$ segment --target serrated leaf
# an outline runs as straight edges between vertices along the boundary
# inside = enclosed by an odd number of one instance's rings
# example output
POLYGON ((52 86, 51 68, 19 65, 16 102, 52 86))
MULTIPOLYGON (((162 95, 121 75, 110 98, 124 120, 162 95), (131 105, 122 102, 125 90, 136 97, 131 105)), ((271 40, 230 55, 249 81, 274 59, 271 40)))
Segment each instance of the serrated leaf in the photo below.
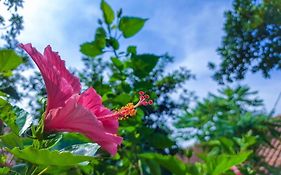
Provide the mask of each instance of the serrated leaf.
POLYGON ((94 160, 94 158, 93 157, 85 156, 81 156, 75 155, 69 152, 49 151, 51 150, 45 149, 37 149, 33 147, 25 147, 24 149, 14 148, 10 150, 9 151, 15 156, 20 159, 22 159, 30 162, 31 163, 39 165, 52 166, 70 166, 75 165, 82 162, 94 160))
POLYGON ((147 19, 140 18, 136 17, 131 17, 125 16, 120 19, 119 26, 118 26, 124 37, 127 38, 131 37, 138 33, 142 28, 144 25, 147 19))
POLYGON ((113 21, 114 19, 114 12, 113 10, 108 3, 103 0, 101 2, 101 3, 100 7, 103 13, 104 21, 105 19, 106 24, 110 25, 113 21))

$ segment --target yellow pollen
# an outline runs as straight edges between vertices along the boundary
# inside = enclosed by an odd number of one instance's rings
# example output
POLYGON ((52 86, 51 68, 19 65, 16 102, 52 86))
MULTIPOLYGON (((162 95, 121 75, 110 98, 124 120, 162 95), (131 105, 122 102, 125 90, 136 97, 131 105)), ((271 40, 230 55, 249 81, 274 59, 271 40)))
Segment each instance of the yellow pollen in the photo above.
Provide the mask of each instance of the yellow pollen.
POLYGON ((128 117, 132 117, 136 115, 136 111, 135 107, 133 103, 128 103, 128 104, 124 106, 120 109, 118 111, 119 115, 120 114, 118 118, 120 120, 124 120, 130 118, 128 117))

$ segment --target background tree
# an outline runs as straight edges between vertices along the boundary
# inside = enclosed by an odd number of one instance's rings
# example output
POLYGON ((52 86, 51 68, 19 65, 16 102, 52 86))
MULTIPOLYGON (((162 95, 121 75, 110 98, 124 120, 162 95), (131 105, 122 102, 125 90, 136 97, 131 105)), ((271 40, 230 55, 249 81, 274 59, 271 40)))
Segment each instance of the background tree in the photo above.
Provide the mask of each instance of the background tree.
MULTIPOLYGON (((124 121, 120 121, 120 133, 124 138, 123 146, 120 149, 117 156, 112 159, 103 158, 93 166, 95 173, 116 174, 151 174, 153 170, 164 173, 173 172, 185 172, 172 165, 168 168, 159 165, 158 159, 146 159, 142 157, 145 152, 147 156, 153 156, 157 153, 161 155, 175 154, 178 150, 176 143, 168 136, 172 132, 169 127, 169 122, 176 118, 179 111, 188 104, 188 100, 180 100, 176 101, 172 99, 172 95, 178 93, 186 81, 193 77, 189 71, 183 68, 169 73, 165 73, 166 66, 172 62, 172 57, 166 54, 161 55, 157 55, 149 53, 138 53, 137 46, 129 45, 125 51, 122 50, 121 40, 131 38, 141 30, 147 19, 129 16, 123 16, 122 9, 115 13, 109 5, 103 0, 101 6, 103 14, 103 18, 98 20, 99 26, 96 31, 94 40, 81 45, 81 51, 86 57, 82 58, 86 68, 79 73, 82 82, 89 86, 93 86, 102 97, 105 105, 113 109, 119 108, 130 102, 138 102, 138 92, 141 91, 147 92, 154 101, 154 106, 145 106, 138 110, 137 116, 124 121)), ((171 163, 177 164, 177 160, 171 163)))
POLYGON ((270 71, 275 69, 280 71, 281 67, 281 0, 264 0, 260 1, 256 0, 234 0, 233 5, 233 10, 230 10, 225 13, 226 20, 224 26, 224 30, 226 34, 223 38, 222 45, 218 48, 218 52, 221 57, 221 62, 216 69, 215 63, 209 63, 209 68, 217 70, 213 77, 221 83, 225 81, 231 81, 243 79, 248 71, 254 72, 262 72, 265 78, 270 78, 270 71))
POLYGON ((194 138, 209 155, 234 154, 239 150, 249 149, 254 151, 252 155, 243 166, 245 171, 244 174, 251 174, 247 169, 248 168, 255 171, 259 171, 260 166, 267 166, 270 173, 274 168, 266 164, 257 154, 257 150, 263 145, 270 145, 271 138, 279 139, 280 135, 279 129, 281 120, 277 118, 272 118, 262 110, 263 104, 262 100, 256 96, 257 92, 250 91, 249 87, 239 86, 235 88, 227 87, 219 90, 219 95, 211 94, 201 102, 198 102, 195 108, 186 113, 177 123, 175 127, 184 128, 191 128, 195 131, 194 134, 184 135, 189 139, 194 138))
POLYGON ((3 45, 0 45, 0 56, 2 60, 2 65, 11 63, 18 66, 18 61, 15 61, 15 57, 19 57, 15 53, 19 53, 22 57, 20 62, 22 63, 17 69, 13 70, 13 76, 11 72, 7 72, 4 74, 0 74, 0 90, 8 95, 9 100, 13 102, 20 100, 20 97, 23 96, 23 93, 19 92, 14 84, 21 84, 23 87, 29 84, 27 80, 21 73, 25 70, 31 67, 27 57, 23 56, 24 55, 21 49, 18 49, 18 42, 17 37, 23 29, 23 16, 20 15, 18 11, 21 8, 23 8, 23 0, 5 0, 1 2, 7 10, 0 12, 0 37, 1 35, 0 43, 3 45))

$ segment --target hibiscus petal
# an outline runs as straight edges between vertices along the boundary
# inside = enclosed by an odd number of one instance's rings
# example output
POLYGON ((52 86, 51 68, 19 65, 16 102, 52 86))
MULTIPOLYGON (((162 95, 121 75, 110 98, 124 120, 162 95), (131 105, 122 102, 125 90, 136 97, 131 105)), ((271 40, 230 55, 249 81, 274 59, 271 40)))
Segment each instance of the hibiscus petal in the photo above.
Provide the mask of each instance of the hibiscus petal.
MULTIPOLYGON (((78 103, 82 105, 87 109, 89 109, 99 120, 99 118, 113 113, 108 109, 103 106, 101 96, 92 88, 90 88, 88 89, 80 95, 80 97, 78 103)), ((103 120, 101 121, 103 125, 107 132, 114 134, 116 134, 118 129, 119 124, 118 123, 118 119, 113 117, 105 120, 103 120)))
POLYGON ((103 126, 102 122, 98 120, 96 116, 89 110, 87 109, 79 103, 78 104, 79 95, 74 95, 66 102, 65 106, 50 110, 50 111, 46 117, 44 127, 45 127, 45 131, 50 132, 77 132, 83 134, 92 140, 100 145, 104 150, 108 151, 111 155, 115 155, 117 151, 117 146, 122 143, 122 138, 114 134, 108 132, 103 126))
POLYGON ((66 100, 71 97, 75 93, 79 93, 81 89, 81 85, 78 78, 74 76, 66 69, 64 61, 60 59, 58 53, 52 51, 51 47, 49 46, 46 47, 43 55, 33 48, 31 44, 19 44, 31 57, 38 67, 43 77, 46 87, 47 95, 48 97, 46 114, 51 109, 63 106, 66 100))

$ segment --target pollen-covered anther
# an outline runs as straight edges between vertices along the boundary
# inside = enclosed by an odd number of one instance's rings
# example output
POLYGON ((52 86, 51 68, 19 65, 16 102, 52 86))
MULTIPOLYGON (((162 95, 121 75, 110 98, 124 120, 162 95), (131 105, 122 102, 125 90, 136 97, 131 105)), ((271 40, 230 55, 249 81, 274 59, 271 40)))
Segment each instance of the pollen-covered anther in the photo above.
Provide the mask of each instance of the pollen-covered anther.
POLYGON ((118 110, 118 112, 120 115, 118 117, 119 120, 124 120, 130 118, 128 117, 132 117, 136 115, 136 110, 133 103, 128 103, 127 105, 118 110))
POLYGON ((133 103, 128 103, 128 104, 117 111, 119 121, 120 120, 124 120, 129 118, 135 116, 137 111, 136 110, 137 107, 142 106, 152 105, 153 104, 153 100, 149 100, 150 96, 145 93, 146 92, 140 91, 139 93, 140 97, 138 103, 134 105, 133 103))

